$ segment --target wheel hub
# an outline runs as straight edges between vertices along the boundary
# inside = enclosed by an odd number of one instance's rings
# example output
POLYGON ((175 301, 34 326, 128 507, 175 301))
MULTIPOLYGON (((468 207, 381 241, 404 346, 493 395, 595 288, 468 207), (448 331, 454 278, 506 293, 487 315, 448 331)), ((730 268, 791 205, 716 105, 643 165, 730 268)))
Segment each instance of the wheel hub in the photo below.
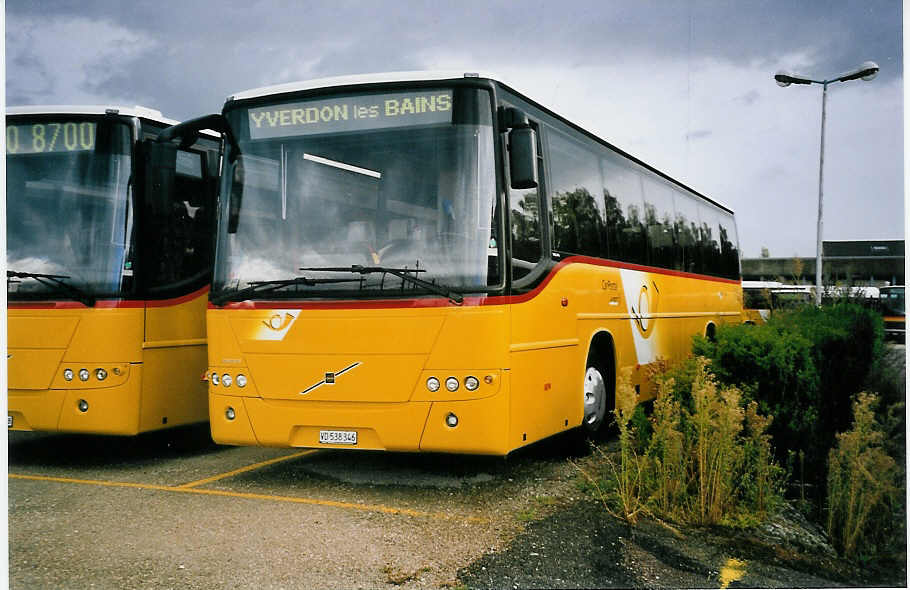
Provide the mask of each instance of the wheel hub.
POLYGON ((584 384, 584 424, 586 428, 592 431, 596 431, 604 420, 606 408, 606 384, 600 371, 595 367, 588 367, 585 375, 584 384))

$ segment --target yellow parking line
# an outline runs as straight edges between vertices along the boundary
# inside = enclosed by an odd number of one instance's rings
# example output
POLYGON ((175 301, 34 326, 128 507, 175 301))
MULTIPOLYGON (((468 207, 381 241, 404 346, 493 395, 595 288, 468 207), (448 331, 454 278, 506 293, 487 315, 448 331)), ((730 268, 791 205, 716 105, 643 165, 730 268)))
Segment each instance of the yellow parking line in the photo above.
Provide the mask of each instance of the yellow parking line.
POLYGON ((307 450, 271 459, 237 469, 210 477, 180 485, 179 488, 191 488, 206 484, 246 472, 254 470, 288 460, 312 454, 318 452, 315 450, 307 450))
POLYGON ((315 505, 370 512, 378 512, 388 514, 430 518, 442 520, 461 520, 472 523, 487 523, 488 519, 472 516, 461 516, 438 512, 427 512, 403 508, 397 508, 374 504, 363 504, 289 496, 279 496, 275 495, 192 488, 181 486, 167 486, 127 482, 117 482, 19 474, 8 474, 9 479, 14 479, 112 487, 140 489, 202 495, 217 496, 315 505))
POLYGON ((730 583, 741 580, 744 576, 746 572, 746 562, 731 557, 721 569, 719 575, 719 579, 721 583, 720 589, 727 589, 730 583))

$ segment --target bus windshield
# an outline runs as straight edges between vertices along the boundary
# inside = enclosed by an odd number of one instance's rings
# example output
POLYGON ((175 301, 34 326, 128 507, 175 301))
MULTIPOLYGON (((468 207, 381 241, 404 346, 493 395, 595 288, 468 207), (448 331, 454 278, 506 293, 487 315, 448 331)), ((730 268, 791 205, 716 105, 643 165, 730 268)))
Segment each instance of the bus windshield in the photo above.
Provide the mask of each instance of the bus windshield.
POLYGON ((887 287, 880 289, 880 303, 883 315, 905 316, 905 292, 904 287, 887 287))
POLYGON ((223 180, 223 195, 212 300, 239 297, 321 297, 334 298, 395 296, 439 293, 426 283, 464 292, 481 291, 500 284, 500 254, 494 230, 496 191, 490 97, 486 91, 471 89, 422 90, 334 96, 238 108, 225 113, 238 141, 229 152, 223 180), (280 281, 266 289, 249 289, 263 281, 280 281))
POLYGON ((123 287, 122 280, 132 274, 128 254, 131 226, 129 199, 131 171, 130 129, 125 123, 82 117, 28 117, 10 116, 6 121, 7 205, 7 268, 20 276, 7 282, 10 299, 54 297, 73 291, 59 288, 61 280, 78 292, 100 295, 117 295, 123 287), (61 278, 57 281, 33 280, 30 274, 54 275, 61 278))

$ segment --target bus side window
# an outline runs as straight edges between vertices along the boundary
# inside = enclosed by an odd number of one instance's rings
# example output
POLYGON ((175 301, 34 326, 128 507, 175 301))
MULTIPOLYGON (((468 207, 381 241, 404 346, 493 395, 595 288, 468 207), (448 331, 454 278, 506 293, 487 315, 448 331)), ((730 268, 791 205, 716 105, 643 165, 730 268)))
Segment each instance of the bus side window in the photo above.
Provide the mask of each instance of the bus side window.
POLYGON ((739 275, 739 254, 737 246, 738 240, 735 224, 732 215, 724 212, 720 216, 719 236, 721 252, 722 276, 729 278, 737 278, 739 275))
POLYGON ((677 252, 677 269, 691 273, 701 273, 702 269, 699 256, 698 243, 699 219, 697 202, 684 193, 677 191, 674 196, 675 228, 679 246, 677 252))
POLYGON ((720 222, 721 212, 713 206, 700 202, 699 209, 700 228, 699 235, 699 247, 704 273, 716 276, 726 276, 723 272, 723 262, 721 256, 721 227, 720 222))
POLYGON ((557 131, 551 129, 547 136, 550 171, 552 206, 553 250, 582 254, 595 257, 606 257, 606 248, 602 242, 605 215, 602 191, 603 183, 598 159, 595 153, 579 142, 572 141, 557 131))
POLYGON ((643 264, 647 262, 646 240, 642 220, 642 190, 640 174, 624 165, 620 157, 611 155, 601 160, 604 182, 603 190, 606 210, 606 236, 608 256, 616 260, 643 264))
POLYGON ((647 232, 651 265, 666 268, 677 268, 677 261, 676 250, 678 242, 673 221, 674 214, 673 191, 664 181, 647 173, 643 178, 645 204, 644 209, 644 221, 647 232))

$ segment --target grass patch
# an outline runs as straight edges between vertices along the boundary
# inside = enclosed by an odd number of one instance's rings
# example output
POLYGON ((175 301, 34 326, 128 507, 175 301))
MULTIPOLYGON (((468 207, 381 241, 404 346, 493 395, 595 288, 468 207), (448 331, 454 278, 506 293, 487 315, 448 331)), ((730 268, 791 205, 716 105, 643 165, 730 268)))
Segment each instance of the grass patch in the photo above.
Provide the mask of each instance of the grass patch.
POLYGON ((609 513, 632 524, 643 514, 685 523, 743 525, 761 520, 780 499, 784 472, 774 461, 767 429, 772 418, 761 415, 755 402, 744 403, 739 388, 719 386, 707 367, 707 359, 697 358, 655 375, 657 394, 652 413, 643 422, 628 371, 621 375, 617 388, 615 416, 619 435, 620 451, 617 459, 596 448, 594 466, 587 469, 576 465, 587 484, 609 513), (677 386, 676 375, 689 382, 688 386, 677 386))

